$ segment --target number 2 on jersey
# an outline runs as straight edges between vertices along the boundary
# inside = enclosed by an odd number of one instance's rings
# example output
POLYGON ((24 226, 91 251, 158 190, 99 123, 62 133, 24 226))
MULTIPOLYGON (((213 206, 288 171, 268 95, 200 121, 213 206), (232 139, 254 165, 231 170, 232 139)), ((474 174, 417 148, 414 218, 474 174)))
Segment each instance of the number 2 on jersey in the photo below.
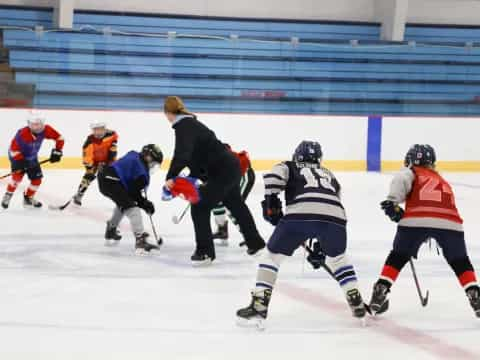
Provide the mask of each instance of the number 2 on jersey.
POLYGON ((442 202, 443 198, 443 194, 448 195, 451 203, 453 201, 452 192, 448 185, 442 184, 441 190, 437 188, 440 183, 439 179, 419 176, 419 180, 423 185, 420 190, 419 195, 420 200, 438 202, 442 202))

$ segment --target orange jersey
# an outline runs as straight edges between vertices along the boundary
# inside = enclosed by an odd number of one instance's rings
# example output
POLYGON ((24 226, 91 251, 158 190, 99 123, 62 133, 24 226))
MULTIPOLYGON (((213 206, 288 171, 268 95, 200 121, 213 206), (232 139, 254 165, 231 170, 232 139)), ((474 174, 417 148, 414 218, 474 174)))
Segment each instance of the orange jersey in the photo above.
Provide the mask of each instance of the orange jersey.
POLYGON ((450 185, 439 173, 432 169, 421 167, 414 167, 413 170, 415 177, 412 188, 406 200, 406 204, 405 213, 403 219, 414 218, 434 218, 448 220, 460 224, 464 223, 456 207, 454 194, 450 185))
POLYGON ((111 130, 108 130, 102 138, 98 138, 92 135, 89 135, 83 146, 83 162, 85 166, 95 166, 101 163, 105 163, 109 164, 115 160, 117 155, 117 146, 118 136, 116 132, 111 130))

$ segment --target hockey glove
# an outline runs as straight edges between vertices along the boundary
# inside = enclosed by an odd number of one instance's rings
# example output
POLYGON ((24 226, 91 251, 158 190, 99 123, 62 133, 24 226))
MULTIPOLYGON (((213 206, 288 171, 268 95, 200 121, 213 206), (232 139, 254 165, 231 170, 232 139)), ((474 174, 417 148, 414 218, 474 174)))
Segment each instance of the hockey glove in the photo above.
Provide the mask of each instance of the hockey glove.
POLYGON ((404 214, 404 210, 397 204, 392 201, 388 200, 386 200, 380 203, 381 207, 384 211, 387 216, 393 221, 397 223, 401 220, 404 214))
POLYGON ((162 200, 165 201, 169 201, 173 199, 174 197, 169 189, 165 186, 162 189, 162 200))
POLYGON ((309 255, 307 256, 307 260, 315 270, 316 270, 324 266, 325 264, 326 255, 323 252, 320 245, 320 242, 313 239, 308 241, 308 244, 305 245, 305 249, 306 249, 309 255))
POLYGON ((265 195, 265 199, 261 203, 263 211, 263 216, 265 220, 275 226, 277 225, 283 216, 282 203, 280 199, 275 195, 265 195))
POLYGON ((55 163, 60 161, 63 155, 62 151, 57 149, 52 149, 51 154, 49 160, 51 163, 55 163))
POLYGON ((148 215, 152 215, 155 213, 155 209, 154 204, 150 201, 144 198, 142 198, 137 202, 138 206, 138 207, 142 208, 148 215))
POLYGON ((171 196, 175 197, 179 196, 185 200, 193 204, 197 204, 201 199, 200 191, 199 190, 201 183, 199 179, 192 177, 179 177, 173 178, 174 184, 170 190, 171 196))

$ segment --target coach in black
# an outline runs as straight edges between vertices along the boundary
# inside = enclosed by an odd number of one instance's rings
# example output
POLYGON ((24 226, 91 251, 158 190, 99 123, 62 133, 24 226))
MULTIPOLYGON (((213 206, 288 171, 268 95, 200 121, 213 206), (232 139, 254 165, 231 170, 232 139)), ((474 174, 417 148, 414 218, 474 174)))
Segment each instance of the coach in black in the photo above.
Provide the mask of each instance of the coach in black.
POLYGON ((167 118, 171 123, 176 137, 174 154, 166 180, 166 188, 171 189, 173 185, 172 179, 180 174, 183 169, 187 167, 190 169, 190 176, 199 178, 205 183, 199 188, 201 199, 199 203, 192 205, 191 214, 195 229, 196 249, 191 258, 193 265, 210 264, 215 258, 215 251, 210 220, 211 211, 219 202, 223 203, 237 221, 248 248, 247 253, 252 256, 265 247, 265 243, 258 231, 253 218, 241 195, 240 183, 241 171, 239 162, 235 155, 220 141, 216 137, 214 132, 197 120, 195 115, 187 111, 181 99, 175 96, 168 96, 164 104, 164 111, 167 118))

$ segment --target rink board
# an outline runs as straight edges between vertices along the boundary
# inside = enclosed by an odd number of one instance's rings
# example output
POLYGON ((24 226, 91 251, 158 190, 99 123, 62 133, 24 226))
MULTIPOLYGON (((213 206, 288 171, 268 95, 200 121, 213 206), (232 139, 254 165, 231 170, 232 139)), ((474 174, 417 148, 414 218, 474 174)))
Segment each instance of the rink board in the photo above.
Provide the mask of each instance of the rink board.
MULTIPOLYGON (((429 143, 436 148, 439 161, 438 166, 441 171, 480 171, 480 148, 477 144, 477 136, 480 132, 480 118, 384 117, 376 128, 369 128, 369 119, 364 116, 295 115, 200 113, 198 117, 215 131, 220 139, 238 150, 246 149, 250 153, 255 170, 267 170, 277 162, 290 158, 295 146, 304 139, 317 140, 323 145, 325 164, 333 170, 354 171, 365 171, 370 165, 372 158, 377 158, 382 171, 396 170, 401 166, 403 157, 408 147, 414 143, 429 143)), ((49 123, 64 135, 66 140, 64 152, 65 156, 62 162, 51 167, 62 169, 81 169, 81 147, 89 131, 89 123, 103 121, 120 134, 119 153, 122 154, 132 149, 140 149, 145 143, 156 143, 161 146, 167 159, 172 157, 174 142, 173 132, 162 112, 113 111, 42 110, 49 123)), ((0 167, 6 169, 9 165, 7 155, 9 143, 18 128, 24 126, 28 111, 23 109, 0 109, 2 120, 0 127, 3 139, 0 151, 0 167)), ((51 147, 48 143, 41 150, 41 156, 48 156, 51 147)), ((169 166, 166 160, 164 168, 169 166)))

